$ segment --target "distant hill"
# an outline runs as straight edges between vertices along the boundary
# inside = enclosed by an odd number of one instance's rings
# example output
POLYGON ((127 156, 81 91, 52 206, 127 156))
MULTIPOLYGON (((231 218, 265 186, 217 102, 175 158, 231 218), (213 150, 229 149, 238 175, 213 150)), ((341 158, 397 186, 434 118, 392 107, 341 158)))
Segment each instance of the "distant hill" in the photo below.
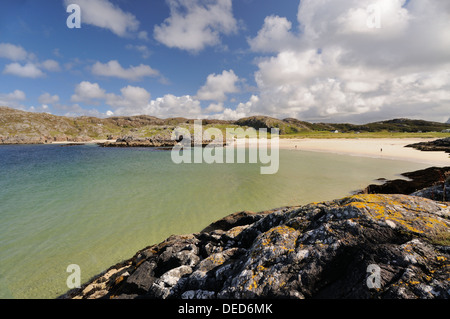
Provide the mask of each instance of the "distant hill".
MULTIPOLYGON (((0 107, 0 144, 48 143, 58 141, 84 142, 99 139, 115 139, 125 136, 148 137, 159 135, 168 138, 176 126, 183 125, 187 127, 193 124, 194 120, 180 117, 163 119, 146 115, 103 118, 87 117, 72 117, 58 116, 45 113, 27 112, 6 107, 0 107)), ((406 119, 396 119, 359 125, 343 123, 311 123, 292 118, 287 118, 282 120, 266 116, 254 116, 232 121, 209 119, 202 121, 206 125, 233 125, 245 127, 262 128, 278 128, 281 134, 293 134, 301 132, 322 131, 359 132, 375 132, 380 131, 403 132, 423 132, 442 131, 450 128, 450 123, 443 123, 406 119)))
POLYGON ((236 124, 250 126, 256 128, 280 128, 280 134, 287 134, 305 131, 333 131, 337 130, 341 132, 377 132, 381 131, 400 132, 440 132, 443 130, 450 129, 450 123, 446 123, 432 122, 423 120, 401 119, 396 119, 359 125, 355 124, 341 123, 311 123, 291 118, 281 120, 265 116, 253 116, 235 121, 236 124))
POLYGON ((154 135, 163 130, 167 126, 177 125, 191 122, 192 120, 181 118, 160 119, 152 116, 146 116, 114 117, 103 119, 92 117, 71 117, 57 116, 45 113, 39 113, 27 112, 6 107, 0 107, 0 143, 7 144, 36 143, 46 143, 58 141, 69 141, 78 142, 89 141, 95 139, 114 139, 126 135, 131 135, 134 133, 141 135, 154 135))
POLYGON ((290 134, 299 132, 304 131, 312 131, 311 124, 309 123, 300 121, 296 119, 288 118, 290 119, 281 120, 274 118, 266 116, 254 116, 240 119, 234 122, 236 125, 243 126, 252 127, 256 129, 265 128, 269 129, 273 128, 277 128, 280 130, 280 134, 290 134))
POLYGON ((400 119, 395 119, 386 121, 371 123, 366 125, 369 129, 375 131, 384 130, 404 132, 415 132, 420 131, 424 132, 441 131, 450 128, 450 125, 446 123, 433 122, 422 120, 400 119))

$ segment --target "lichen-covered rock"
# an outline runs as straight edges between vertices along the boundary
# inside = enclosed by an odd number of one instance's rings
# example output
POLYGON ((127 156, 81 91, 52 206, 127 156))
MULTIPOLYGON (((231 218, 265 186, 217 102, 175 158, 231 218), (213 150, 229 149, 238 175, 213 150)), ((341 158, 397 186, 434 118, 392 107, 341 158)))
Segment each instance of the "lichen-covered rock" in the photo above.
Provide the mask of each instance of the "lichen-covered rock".
POLYGON ((410 195, 414 196, 417 196, 426 198, 434 200, 441 201, 450 202, 450 176, 446 181, 441 183, 437 183, 434 185, 430 187, 424 188, 415 192, 410 195))
POLYGON ((450 208, 448 204, 415 196, 399 195, 365 195, 361 194, 333 201, 306 205, 301 207, 283 208, 274 212, 257 214, 248 212, 234 214, 207 227, 203 232, 186 236, 172 236, 162 243, 142 250, 129 260, 109 269, 105 274, 97 276, 80 288, 68 292, 61 298, 178 298, 191 299, 238 298, 450 298, 450 247, 448 242, 450 222, 450 208))

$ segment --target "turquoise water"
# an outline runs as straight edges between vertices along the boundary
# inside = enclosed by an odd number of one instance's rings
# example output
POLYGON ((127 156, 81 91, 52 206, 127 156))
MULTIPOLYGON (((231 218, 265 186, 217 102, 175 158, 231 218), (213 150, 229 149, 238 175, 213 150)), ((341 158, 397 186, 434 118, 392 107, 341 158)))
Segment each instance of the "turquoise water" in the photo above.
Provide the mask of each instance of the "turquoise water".
POLYGON ((280 169, 275 175, 260 175, 260 164, 173 164, 169 152, 146 149, 127 149, 101 148, 94 145, 63 147, 56 145, 37 145, 33 146, 0 146, 0 298, 54 298, 68 290, 66 284, 68 264, 78 264, 81 269, 81 282, 85 281, 116 263, 133 256, 137 250, 162 241, 170 235, 198 232, 212 222, 232 213, 243 210, 260 211, 288 205, 297 205, 343 197, 381 177, 392 178, 403 172, 426 168, 424 164, 300 151, 280 150, 280 169))

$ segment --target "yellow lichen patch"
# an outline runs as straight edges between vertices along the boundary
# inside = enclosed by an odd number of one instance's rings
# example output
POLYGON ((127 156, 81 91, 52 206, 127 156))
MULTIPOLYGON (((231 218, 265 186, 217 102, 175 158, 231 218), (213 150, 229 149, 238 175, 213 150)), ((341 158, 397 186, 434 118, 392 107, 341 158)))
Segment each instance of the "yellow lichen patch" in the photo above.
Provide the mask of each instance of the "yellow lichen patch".
POLYGON ((224 263, 225 261, 225 259, 223 255, 221 254, 215 254, 213 255, 208 257, 214 264, 218 264, 219 265, 224 263))
POLYGON ((256 281, 253 280, 249 285, 247 289, 251 291, 252 290, 256 289, 257 288, 257 284, 256 281))
POLYGON ((257 265, 256 269, 252 269, 252 274, 251 278, 247 281, 248 285, 246 289, 251 291, 258 288, 259 285, 265 286, 266 285, 271 286, 274 282, 273 274, 267 273, 267 268, 261 265, 257 265))
POLYGON ((115 285, 116 285, 122 282, 125 278, 124 276, 119 276, 115 281, 115 285))
POLYGON ((135 269, 139 267, 142 263, 146 261, 147 260, 143 258, 143 259, 138 262, 135 267, 135 269))
POLYGON ((266 246, 277 245, 277 247, 286 250, 292 250, 292 248, 288 248, 288 246, 293 246, 291 239, 292 234, 297 232, 296 230, 290 227, 284 225, 273 228, 267 232, 261 240, 261 245, 266 246))
POLYGON ((271 229, 262 235, 256 242, 252 252, 252 258, 258 258, 262 253, 268 259, 276 258, 281 255, 288 253, 294 252, 295 247, 297 239, 299 232, 292 228, 288 226, 282 225, 284 226, 278 226, 271 229))
POLYGON ((428 213, 426 207, 421 206, 409 198, 399 195, 381 195, 367 194, 365 195, 356 195, 348 199, 352 201, 344 206, 355 208, 373 218, 380 221, 391 221, 412 232, 419 233, 423 233, 432 230, 449 228, 448 224, 442 220, 428 213))
POLYGON ((229 237, 233 238, 240 234, 243 230, 247 228, 249 226, 236 226, 228 231, 227 234, 229 237))

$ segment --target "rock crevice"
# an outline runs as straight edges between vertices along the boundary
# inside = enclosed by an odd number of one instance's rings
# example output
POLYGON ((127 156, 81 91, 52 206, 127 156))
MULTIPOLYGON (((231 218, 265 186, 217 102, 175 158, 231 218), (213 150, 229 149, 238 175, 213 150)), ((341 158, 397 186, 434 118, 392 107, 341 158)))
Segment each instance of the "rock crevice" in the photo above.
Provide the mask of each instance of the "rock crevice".
POLYGON ((417 196, 402 195, 360 194, 334 201, 310 204, 300 207, 286 207, 270 212, 257 213, 245 212, 234 214, 212 224, 200 233, 172 236, 163 242, 143 249, 130 259, 112 267, 87 283, 83 287, 68 292, 60 298, 152 298, 161 299, 172 298, 197 299, 320 298, 449 298, 450 289, 449 274, 450 250, 447 243, 450 223, 450 205, 417 196), (378 286, 374 287, 367 282, 371 277, 370 266, 379 269, 378 286))

